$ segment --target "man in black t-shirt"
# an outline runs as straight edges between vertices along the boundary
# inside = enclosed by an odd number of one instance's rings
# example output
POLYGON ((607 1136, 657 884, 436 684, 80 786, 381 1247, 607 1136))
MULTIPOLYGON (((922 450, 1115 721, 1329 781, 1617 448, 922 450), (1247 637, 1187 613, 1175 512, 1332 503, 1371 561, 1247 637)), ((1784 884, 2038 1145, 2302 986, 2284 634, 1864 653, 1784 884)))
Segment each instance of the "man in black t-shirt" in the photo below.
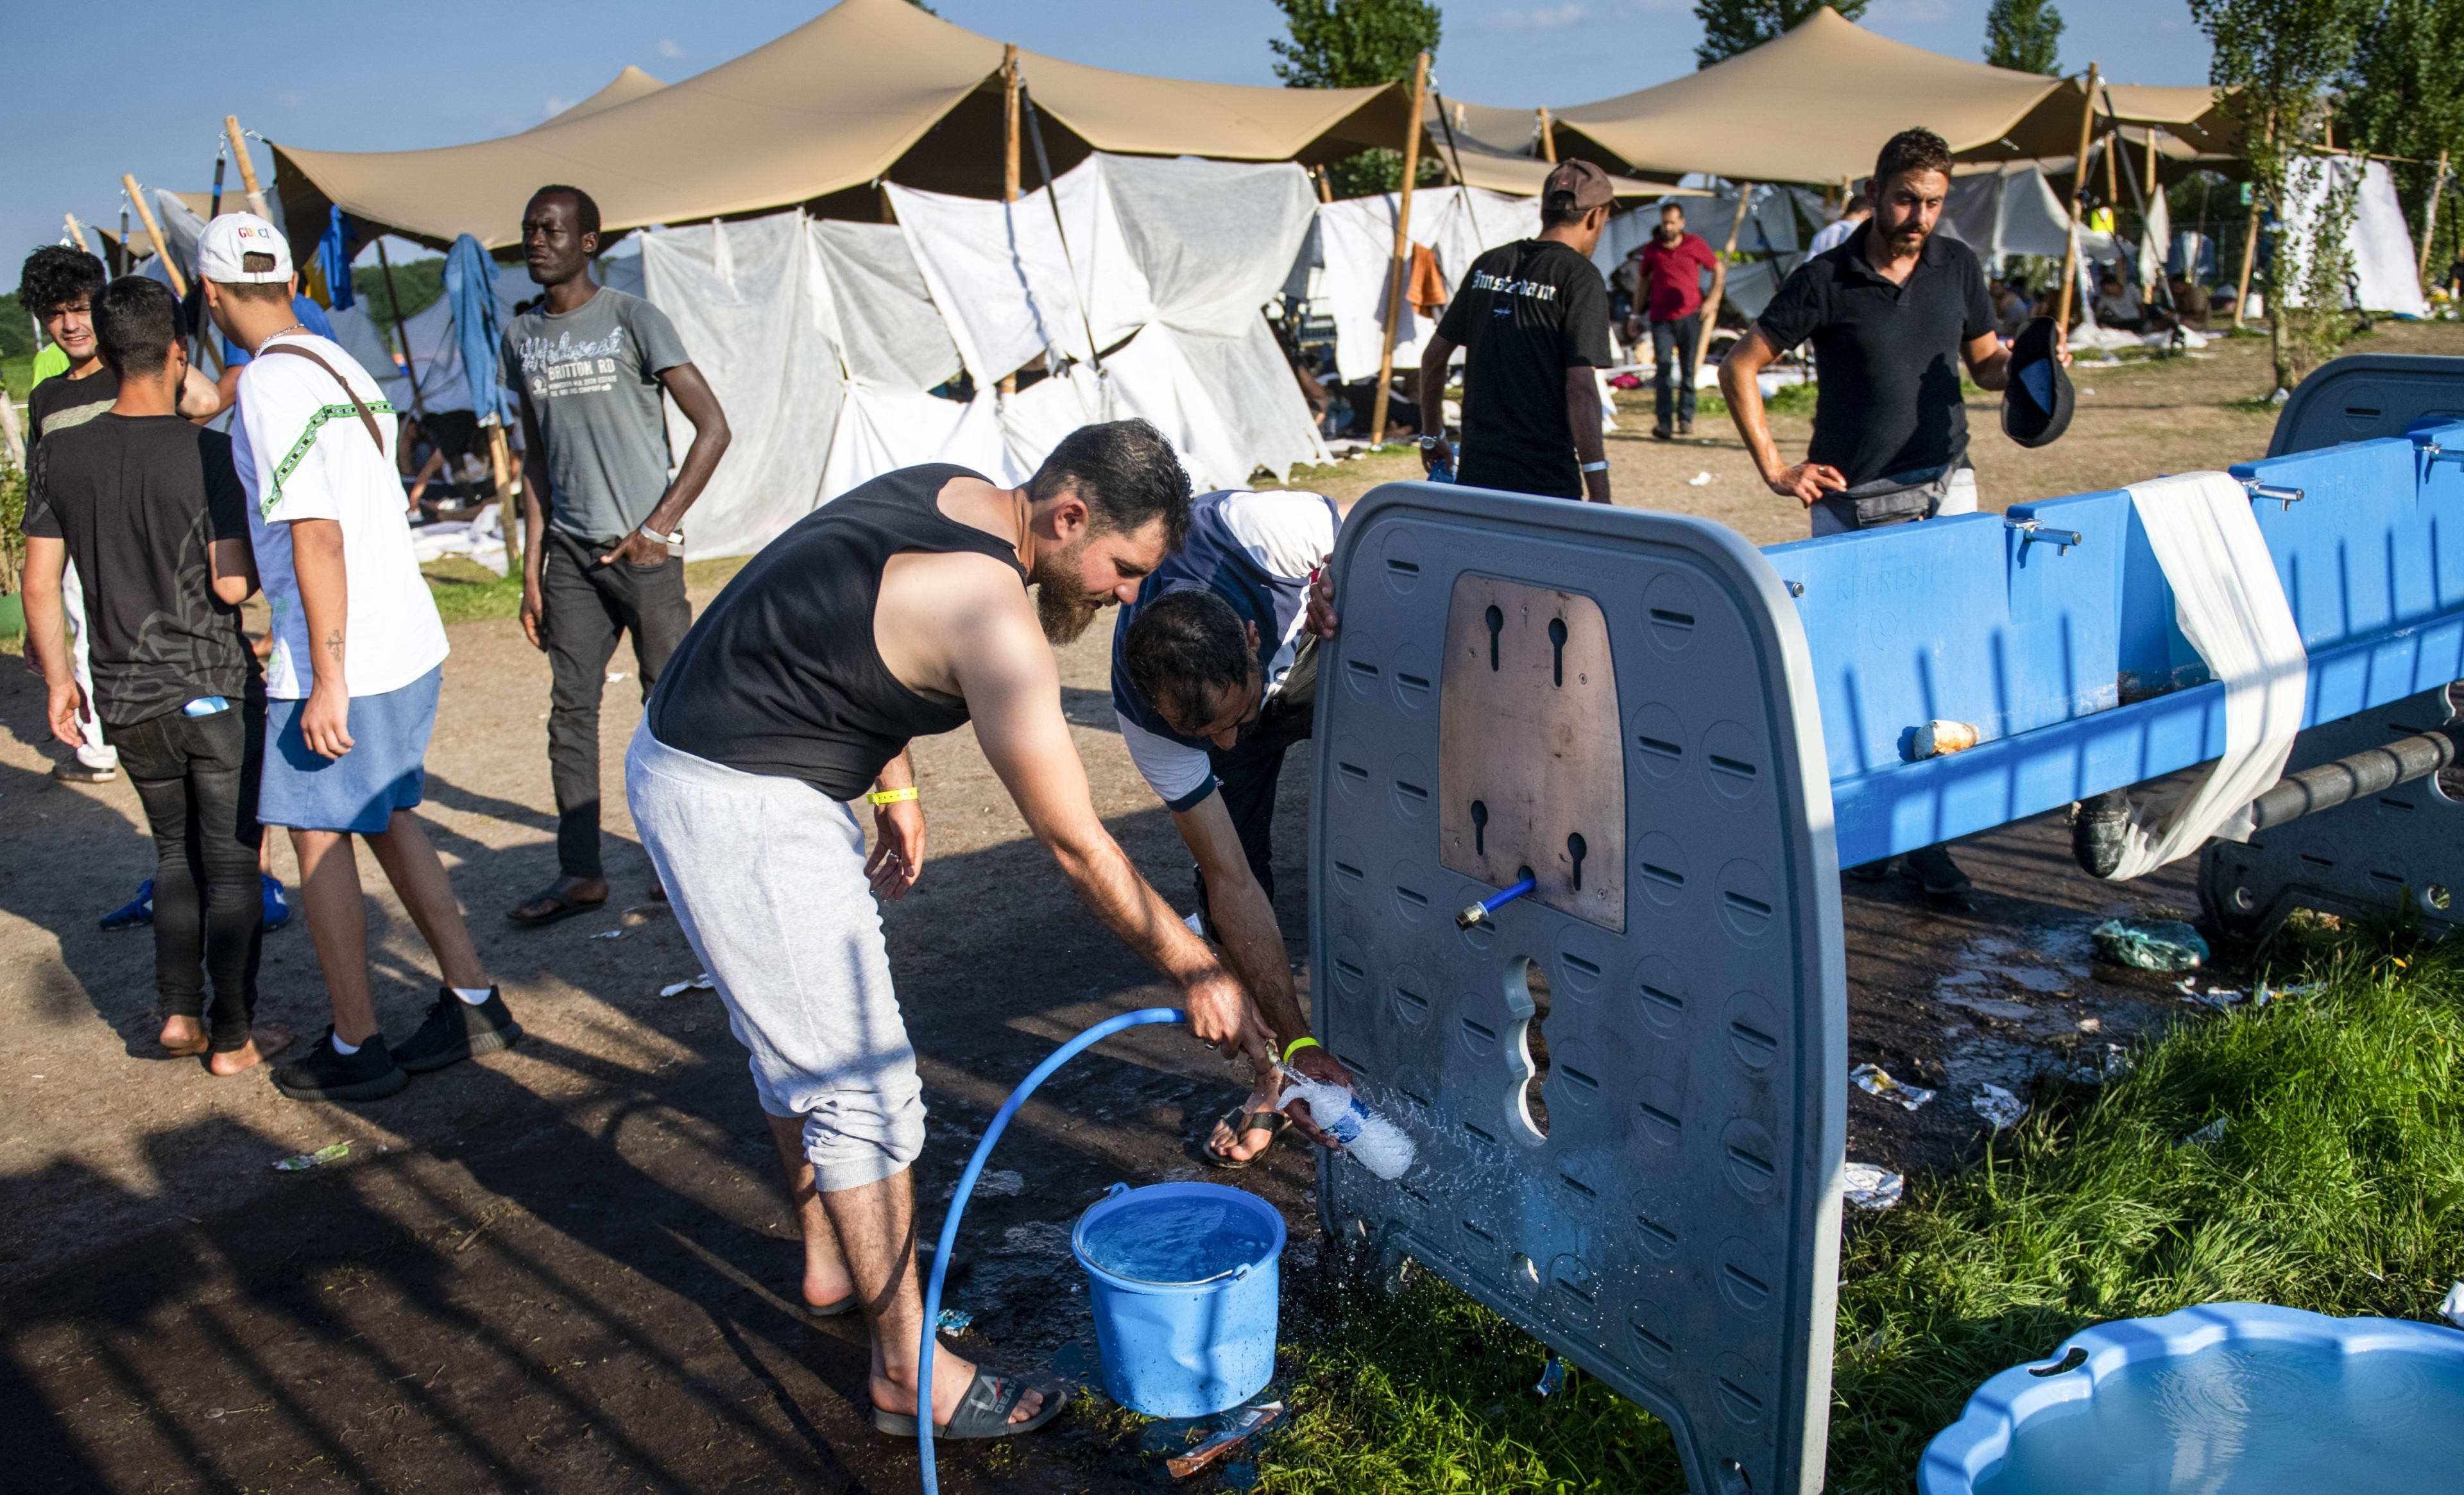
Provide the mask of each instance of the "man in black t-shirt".
MULTIPOLYGON (((1773 492, 1807 508, 1814 537, 1975 511, 1976 502, 1960 374, 1962 361, 1980 388, 1999 391, 2007 385, 2011 351, 2000 342, 1981 264, 1968 246, 1936 231, 1949 188, 1951 160, 1946 142, 1919 127, 1886 141, 1866 189, 1872 217, 1842 243, 1800 264, 1721 366, 1721 389, 1761 476, 1773 492), (1819 386, 1808 460, 1793 465, 1783 461, 1769 428, 1756 375, 1782 353, 1811 339, 1819 386)), ((1972 886, 1939 845, 1909 853, 1909 870, 1934 897, 1956 897, 1972 886)), ((1891 858, 1854 870, 1870 881, 1888 873, 1891 858)))
POLYGON ((1885 143, 1866 189, 1873 216, 1841 244, 1800 264, 1721 366, 1721 385, 1737 426, 1767 485, 1808 508, 1814 536, 1975 510, 1960 373, 1962 361, 1980 388, 2000 391, 2007 382, 2010 352, 2000 341, 1982 267, 1967 245, 1935 232, 1949 187, 1949 153, 1939 135, 1912 128, 1885 143), (1771 438, 1755 375, 1782 353, 1811 339, 1819 385, 1814 433, 1806 462, 1787 465, 1771 438))
POLYGON ((111 283, 91 298, 96 343, 120 390, 112 406, 78 424, 48 431, 33 449, 25 525, 27 638, 48 685, 47 715, 55 737, 74 745, 90 718, 107 724, 152 827, 157 848, 153 914, 163 1046, 173 1054, 205 1054, 214 1074, 237 1074, 282 1046, 290 1035, 272 1025, 252 1027, 261 915, 255 798, 263 713, 262 684, 237 609, 255 585, 246 501, 227 436, 192 426, 176 408, 187 365, 173 295, 160 283, 132 275, 111 283), (72 560, 84 579, 81 625, 89 640, 93 687, 90 700, 69 665, 61 580, 72 560), (201 962, 213 986, 209 1030, 201 962))
MULTIPOLYGON (((1606 503, 1611 502, 1595 370, 1612 365, 1607 288, 1591 260, 1615 199, 1607 175, 1589 162, 1573 160, 1555 166, 1543 188, 1541 235, 1485 253, 1473 262, 1421 355, 1419 387, 1423 411, 1441 411, 1448 365, 1459 347, 1466 353, 1463 427, 1463 448, 1456 480, 1468 485, 1606 503)), ((1455 453, 1440 429, 1422 436, 1424 461, 1432 468, 1453 464, 1455 453)))

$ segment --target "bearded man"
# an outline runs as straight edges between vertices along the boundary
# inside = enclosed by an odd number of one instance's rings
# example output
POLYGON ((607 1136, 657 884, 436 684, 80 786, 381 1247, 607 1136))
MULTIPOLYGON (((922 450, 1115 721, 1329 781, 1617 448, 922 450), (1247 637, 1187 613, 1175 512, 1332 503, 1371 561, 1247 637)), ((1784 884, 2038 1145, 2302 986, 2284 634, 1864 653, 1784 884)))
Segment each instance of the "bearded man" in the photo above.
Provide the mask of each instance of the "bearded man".
MULTIPOLYGON (((907 742, 968 723, 1031 828, 1090 908, 1126 943, 1181 988, 1196 1036, 1262 1066, 1308 1027, 1283 987, 1262 1016, 1236 978, 1140 875, 1099 821, 1062 709, 1054 644, 1076 639, 1103 606, 1134 599, 1143 579, 1181 545, 1191 518, 1190 482, 1169 444, 1151 425, 1135 420, 1083 428, 1064 439, 1024 487, 1009 491, 956 465, 924 465, 891 473, 841 495, 784 532, 748 563, 677 646, 627 752, 627 785, 632 814, 686 934, 728 1008, 783 1163, 804 1237, 803 1301, 818 1315, 862 1310, 871 1334, 874 1422, 911 1437, 925 1404, 943 1437, 1007 1437, 1044 1424, 1066 1401, 1061 1384, 982 1374, 957 1354, 935 1353, 935 1385, 918 1394, 920 1320, 910 1169, 926 1132, 915 1060, 896 1004, 875 897, 899 898, 917 878, 925 839, 907 742), (869 801, 879 838, 869 859, 853 802, 869 801)), ((1330 1078, 1347 1078, 1315 1049, 1307 1052, 1330 1078)))

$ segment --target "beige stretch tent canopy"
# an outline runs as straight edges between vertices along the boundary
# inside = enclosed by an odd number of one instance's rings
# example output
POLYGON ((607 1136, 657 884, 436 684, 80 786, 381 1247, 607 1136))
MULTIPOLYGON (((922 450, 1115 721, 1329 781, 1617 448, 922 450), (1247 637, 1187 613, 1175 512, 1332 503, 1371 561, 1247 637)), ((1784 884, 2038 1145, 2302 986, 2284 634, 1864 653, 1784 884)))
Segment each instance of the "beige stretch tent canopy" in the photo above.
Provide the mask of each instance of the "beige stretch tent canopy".
MULTIPOLYGON (((591 191, 609 230, 708 220, 848 194, 847 202, 818 205, 830 217, 876 217, 875 181, 976 196, 998 196, 1002 172, 1001 44, 941 20, 902 0, 843 0, 829 11, 767 45, 694 77, 584 114, 580 107, 515 136, 458 146, 403 152, 340 153, 276 143, 280 193, 296 240, 325 223, 329 202, 365 224, 441 247, 468 231, 492 248, 517 242, 519 209, 536 187, 559 181, 591 191)), ((1022 72, 1045 122, 1053 171, 1065 171, 1091 151, 1258 161, 1335 159, 1399 141, 1410 121, 1409 99, 1397 87, 1310 91, 1142 77, 1023 52, 1022 72)))
POLYGON ((1898 131, 1921 124, 1941 134, 1956 153, 2015 158, 2068 155, 2076 150, 2081 87, 2074 81, 1955 59, 1894 41, 1859 27, 1826 6, 1778 38, 1685 77, 1625 96, 1553 112, 1561 155, 1576 136, 1632 172, 1674 174, 1701 172, 1739 181, 1833 183, 1868 174, 1881 144, 1898 131), (2062 95, 2069 109, 2042 107, 2062 95))
MULTIPOLYGON (((1425 149, 1452 173, 1459 162, 1461 178, 1467 186, 1511 195, 1535 196, 1541 191, 1551 166, 1539 150, 1537 113, 1464 102, 1432 96, 1424 110, 1425 149)), ((1696 191, 1668 182, 1639 179, 1611 172, 1612 188, 1618 198, 1656 198, 1672 194, 1690 195, 1696 191)))
POLYGON ((580 101, 559 112, 532 129, 542 128, 550 124, 574 122, 663 89, 668 85, 629 63, 607 84, 580 101))

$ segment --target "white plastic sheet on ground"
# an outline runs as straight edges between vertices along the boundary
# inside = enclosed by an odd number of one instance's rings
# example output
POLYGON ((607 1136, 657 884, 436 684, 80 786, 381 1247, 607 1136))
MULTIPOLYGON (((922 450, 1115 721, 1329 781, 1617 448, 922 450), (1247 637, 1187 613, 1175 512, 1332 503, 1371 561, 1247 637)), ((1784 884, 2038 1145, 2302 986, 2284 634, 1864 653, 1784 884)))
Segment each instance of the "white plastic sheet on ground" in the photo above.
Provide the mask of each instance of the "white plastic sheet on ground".
POLYGON ((2129 487, 2132 503, 2174 597, 2176 624, 2225 690, 2226 740, 2222 754, 2187 791, 2156 796, 2134 807, 2116 880, 2134 878, 2200 848, 2212 836, 2247 840, 2250 803, 2280 779, 2306 704, 2307 653, 2243 485, 2224 473, 2210 472, 2162 478, 2129 487))
MULTIPOLYGON (((2368 162, 2353 200, 2353 216, 2345 233, 2353 258, 2361 306, 2367 309, 2425 318, 2430 311, 2419 282, 2414 246, 2388 170, 2382 162, 2368 162)), ((2301 260, 2333 185, 2351 183, 2356 162, 2341 158, 2298 160, 2288 170, 2285 231, 2279 236, 2274 277, 2277 297, 2287 305, 2301 305, 2301 260)))
POLYGON ((410 531, 414 557, 423 561, 457 557, 470 560, 501 577, 507 573, 508 561, 498 504, 489 503, 469 521, 442 521, 415 527, 410 531))

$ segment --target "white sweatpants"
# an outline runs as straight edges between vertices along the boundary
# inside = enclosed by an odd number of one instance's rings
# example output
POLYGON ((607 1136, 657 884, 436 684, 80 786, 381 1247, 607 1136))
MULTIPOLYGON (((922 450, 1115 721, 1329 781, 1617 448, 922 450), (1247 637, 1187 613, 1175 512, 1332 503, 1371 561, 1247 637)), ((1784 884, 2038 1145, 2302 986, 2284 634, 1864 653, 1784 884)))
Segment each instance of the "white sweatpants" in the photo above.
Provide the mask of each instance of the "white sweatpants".
POLYGON ((118 761, 116 749, 107 744, 99 715, 91 671, 90 646, 81 583, 74 562, 67 562, 63 572, 63 608, 71 647, 74 673, 87 703, 90 717, 79 725, 85 741, 76 749, 76 758, 86 767, 99 770, 116 769, 118 761))
POLYGON ((634 734, 627 757, 627 794, 636 824, 686 935, 728 1009, 734 1033, 750 1050, 750 1068, 763 1110, 779 1118, 803 1117, 805 1150, 823 1193, 854 1188, 893 1176, 920 1155, 926 1132, 920 1081, 892 987, 879 913, 864 869, 866 842, 852 808, 794 779, 749 774, 665 746, 643 724, 634 734))

